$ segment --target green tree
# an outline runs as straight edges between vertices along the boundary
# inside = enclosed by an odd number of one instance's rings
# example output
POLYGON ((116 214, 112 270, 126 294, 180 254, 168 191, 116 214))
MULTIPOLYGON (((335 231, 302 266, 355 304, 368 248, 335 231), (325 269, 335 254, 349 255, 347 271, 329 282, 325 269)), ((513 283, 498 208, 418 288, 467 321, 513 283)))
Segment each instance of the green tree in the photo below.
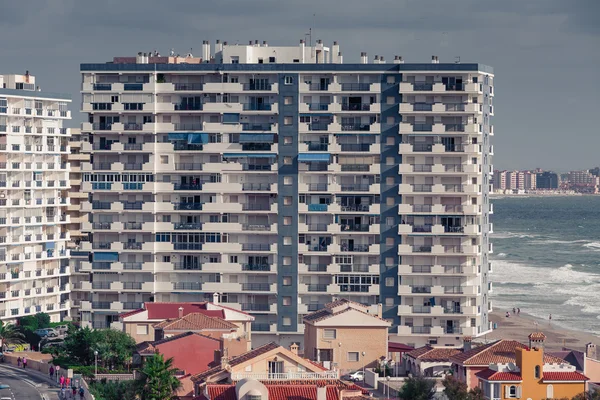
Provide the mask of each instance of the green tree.
POLYGON ((177 378, 175 374, 176 370, 173 366, 173 357, 165 360, 162 354, 156 354, 146 360, 140 372, 141 377, 138 381, 138 392, 141 400, 168 400, 176 398, 175 392, 181 386, 181 382, 177 378))
POLYGON ((50 325, 50 318, 49 314, 41 312, 34 315, 38 322, 38 328, 48 328, 50 325))
POLYGON ((98 400, 132 400, 136 399, 136 381, 110 381, 102 380, 100 381, 95 381, 91 383, 89 389, 91 394, 98 400))
POLYGON ((483 390, 479 387, 475 387, 469 391, 468 400, 485 400, 485 396, 483 390))
POLYGON ((419 377, 410 377, 405 380, 403 385, 399 392, 399 398, 405 400, 433 400, 436 392, 435 385, 435 380, 422 377, 418 376, 419 377))
POLYGON ((4 350, 5 347, 10 344, 20 344, 24 342, 24 336, 18 329, 14 324, 10 323, 3 324, 0 320, 0 349, 4 350))
POLYGON ((58 353, 57 356, 62 356, 67 357, 76 365, 93 365, 94 361, 94 347, 98 342, 98 336, 96 332, 86 327, 86 328, 77 330, 67 336, 61 349, 62 353, 58 353))
POLYGON ((468 388, 467 384, 461 381, 452 375, 446 375, 443 381, 444 390, 444 394, 447 396, 448 400, 469 400, 468 388))
POLYGON ((600 391, 591 389, 589 392, 578 394, 580 395, 574 396, 572 400, 600 400, 600 391))
POLYGON ((131 336, 124 332, 111 329, 105 329, 103 330, 95 331, 97 338, 96 344, 92 346, 94 351, 98 351, 98 355, 101 365, 111 368, 128 364, 135 349, 136 344, 134 339, 131 336))

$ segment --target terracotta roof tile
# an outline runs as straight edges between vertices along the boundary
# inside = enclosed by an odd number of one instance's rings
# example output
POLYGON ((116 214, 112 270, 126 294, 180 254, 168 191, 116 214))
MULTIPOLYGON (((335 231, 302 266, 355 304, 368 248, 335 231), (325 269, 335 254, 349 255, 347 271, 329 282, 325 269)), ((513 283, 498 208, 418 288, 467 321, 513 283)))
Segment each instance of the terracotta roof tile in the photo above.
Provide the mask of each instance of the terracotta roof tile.
POLYGON ((401 352, 408 352, 414 350, 414 348, 404 344, 400 343, 389 342, 388 345, 388 352, 392 353, 401 352))
POLYGON ((529 339, 538 340, 545 340, 546 338, 546 336, 541 332, 533 332, 535 333, 531 333, 528 337, 529 339))
POLYGON ((543 382, 552 381, 579 381, 584 382, 590 379, 582 374, 578 372, 543 372, 543 382))
MULTIPOLYGON (((527 346, 517 341, 511 340, 498 340, 498 341, 482 346, 476 348, 463 353, 452 356, 450 361, 457 364, 465 366, 485 366, 492 364, 514 362, 516 359, 515 352, 517 348, 526 348, 527 346)), ((559 364, 567 362, 546 352, 544 355, 544 363, 549 364, 559 364)))
POLYGON ((189 332, 185 332, 180 334, 159 340, 150 342, 150 341, 143 342, 137 345, 136 348, 137 352, 141 354, 153 354, 158 347, 162 344, 178 340, 185 337, 192 335, 196 335, 203 338, 207 340, 213 341, 220 342, 220 340, 209 336, 203 335, 199 333, 189 332))
POLYGON ((382 318, 380 318, 376 315, 368 313, 358 309, 349 307, 336 312, 334 312, 329 308, 325 308, 312 313, 307 315, 303 318, 304 322, 318 322, 348 312, 352 311, 356 311, 363 314, 382 321, 387 321, 382 318))
POLYGON ((207 385, 207 391, 208 397, 212 400, 237 400, 236 396, 235 387, 234 385, 216 385, 210 384, 212 385, 207 385))
POLYGON ((188 330, 192 331, 213 330, 221 330, 232 331, 237 330, 238 327, 232 323, 219 318, 206 316, 202 313, 190 313, 181 318, 166 320, 153 326, 156 328, 166 330, 188 330))
MULTIPOLYGON (((276 384, 267 384, 265 385, 269 393, 269 400, 317 400, 317 385, 310 383, 301 384, 291 383, 287 381, 283 381, 276 384)), ((210 384, 206 386, 208 397, 212 400, 236 400, 235 385, 226 385, 210 384)), ((348 388, 339 387, 335 385, 326 386, 326 400, 340 400, 340 389, 348 390, 348 388)), ((358 396, 351 397, 352 398, 362 399, 364 397, 358 396)))
POLYGON ((191 313, 201 313, 208 316, 225 318, 224 312, 221 310, 207 310, 207 302, 188 303, 180 302, 147 302, 143 304, 148 313, 148 320, 160 320, 172 318, 178 318, 179 314, 179 308, 183 306, 183 314, 184 316, 191 313))
POLYGON ((453 356, 462 352, 462 350, 457 348, 441 347, 434 347, 427 345, 420 348, 418 348, 407 353, 406 354, 410 357, 418 359, 422 361, 439 362, 447 361, 453 356))
POLYGON ((516 372, 500 372, 492 370, 488 368, 476 374, 477 377, 488 381, 514 382, 518 382, 522 380, 520 373, 516 372))
POLYGON ((136 309, 138 310, 134 310, 119 314, 119 317, 122 318, 128 317, 142 312, 146 310, 142 309, 136 309))
MULTIPOLYGON (((280 347, 279 345, 273 342, 271 342, 266 344, 255 349, 251 350, 236 357, 234 357, 229 360, 229 364, 232 366, 238 365, 249 360, 258 356, 269 352, 280 347)), ((197 382, 206 379, 206 378, 221 372, 224 370, 219 366, 203 372, 192 377, 192 381, 197 382)))
POLYGON ((331 309, 345 304, 353 304, 362 307, 366 307, 364 304, 357 302, 344 298, 342 298, 329 303, 325 304, 325 308, 331 309))

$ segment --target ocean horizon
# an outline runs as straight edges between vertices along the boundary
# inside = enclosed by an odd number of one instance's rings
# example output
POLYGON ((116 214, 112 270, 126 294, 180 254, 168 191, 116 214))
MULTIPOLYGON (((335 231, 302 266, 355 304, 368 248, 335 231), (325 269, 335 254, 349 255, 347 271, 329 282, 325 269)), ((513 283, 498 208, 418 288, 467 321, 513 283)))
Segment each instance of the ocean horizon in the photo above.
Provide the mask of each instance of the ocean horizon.
POLYGON ((491 277, 494 289, 491 296, 494 308, 508 309, 517 308, 535 317, 547 320, 552 314, 552 322, 562 327, 600 335, 600 196, 549 196, 515 197, 493 197, 494 213, 491 219, 494 229, 491 239, 495 253, 491 255, 493 272, 491 277))

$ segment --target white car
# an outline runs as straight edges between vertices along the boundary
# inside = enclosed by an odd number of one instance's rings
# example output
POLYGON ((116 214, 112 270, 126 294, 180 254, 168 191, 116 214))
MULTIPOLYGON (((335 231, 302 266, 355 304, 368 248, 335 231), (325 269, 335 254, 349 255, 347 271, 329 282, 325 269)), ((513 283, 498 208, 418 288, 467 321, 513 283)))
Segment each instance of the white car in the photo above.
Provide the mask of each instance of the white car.
POLYGON ((362 371, 357 371, 355 372, 349 376, 349 379, 356 382, 357 381, 363 381, 364 379, 364 372, 362 371))

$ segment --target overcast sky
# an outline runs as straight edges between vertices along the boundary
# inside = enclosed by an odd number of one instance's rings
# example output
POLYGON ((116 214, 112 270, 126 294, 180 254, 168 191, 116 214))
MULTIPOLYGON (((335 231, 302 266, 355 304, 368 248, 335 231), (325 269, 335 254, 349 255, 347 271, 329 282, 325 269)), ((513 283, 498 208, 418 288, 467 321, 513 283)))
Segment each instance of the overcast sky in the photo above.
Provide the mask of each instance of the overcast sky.
MULTIPOLYGON (((180 54, 192 48, 195 55, 200 54, 202 40, 210 40, 214 49, 214 39, 244 44, 251 39, 266 40, 272 45, 296 45, 312 25, 315 39, 320 38, 328 45, 337 39, 346 62, 358 62, 360 51, 367 51, 370 61, 375 54, 384 55, 388 63, 397 54, 403 56, 406 62, 429 62, 432 55, 438 55, 441 62, 454 62, 458 55, 463 62, 478 62, 490 65, 495 69, 494 166, 501 169, 540 167, 559 170, 582 169, 599 165, 600 133, 598 121, 600 112, 600 0, 238 0, 203 1, 199 0, 11 0, 0 0, 0 73, 24 73, 26 69, 36 76, 43 90, 72 93, 75 110, 80 108, 80 85, 79 64, 112 60, 113 56, 133 56, 139 51, 157 50, 165 55, 172 47, 180 54)), ((76 117, 73 127, 82 120, 76 117)))

